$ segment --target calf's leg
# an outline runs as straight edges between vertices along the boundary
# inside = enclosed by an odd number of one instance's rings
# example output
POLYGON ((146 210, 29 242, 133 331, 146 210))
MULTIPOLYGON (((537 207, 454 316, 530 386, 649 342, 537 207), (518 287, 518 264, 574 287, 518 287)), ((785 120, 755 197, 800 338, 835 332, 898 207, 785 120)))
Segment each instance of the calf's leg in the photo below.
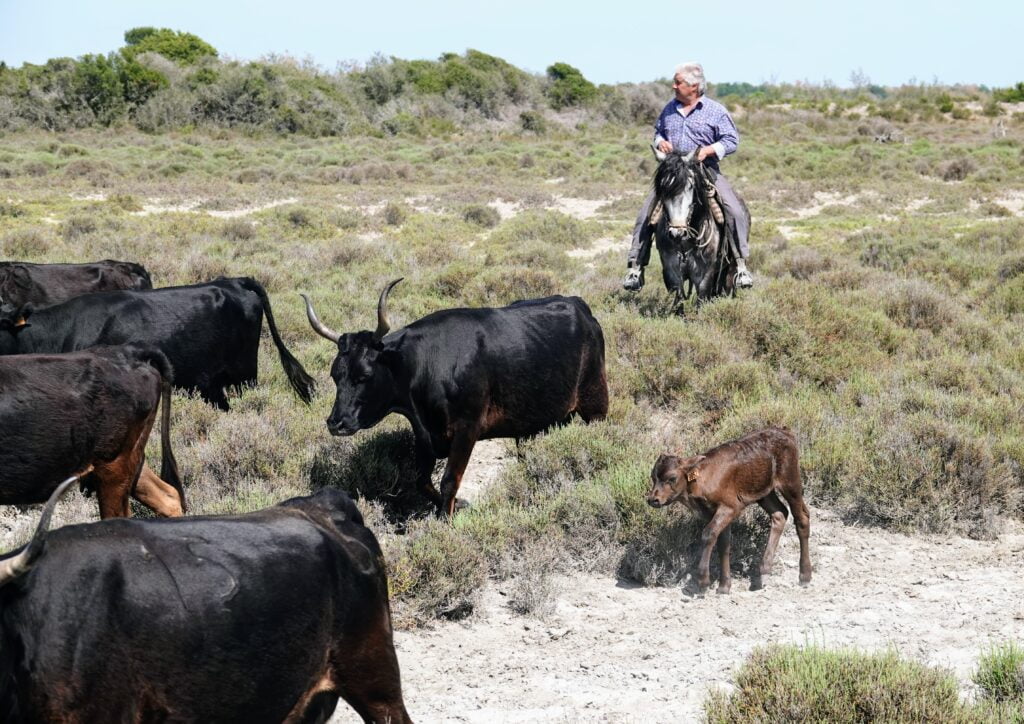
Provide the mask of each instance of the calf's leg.
POLYGON ((709 522, 705 527, 701 536, 702 552, 699 564, 699 572, 698 584, 701 592, 705 591, 710 585, 710 561, 711 551, 723 530, 727 528, 743 508, 735 509, 724 504, 720 504, 709 522))
POLYGON ((760 569, 761 575, 770 575, 777 547, 787 519, 788 514, 785 506, 773 491, 766 496, 757 501, 764 511, 769 515, 771 527, 769 537, 763 556, 760 569))
POLYGON ((802 491, 798 489, 786 488, 781 491, 787 502, 793 514, 800 545, 800 567, 799 582, 804 583, 809 583, 812 577, 812 568, 809 555, 809 538, 810 520, 809 511, 802 497, 802 491))
POLYGON ((719 594, 728 594, 731 590, 731 564, 730 560, 731 548, 731 526, 727 526, 722 532, 718 539, 717 544, 720 560, 720 572, 719 585, 716 592, 719 594))

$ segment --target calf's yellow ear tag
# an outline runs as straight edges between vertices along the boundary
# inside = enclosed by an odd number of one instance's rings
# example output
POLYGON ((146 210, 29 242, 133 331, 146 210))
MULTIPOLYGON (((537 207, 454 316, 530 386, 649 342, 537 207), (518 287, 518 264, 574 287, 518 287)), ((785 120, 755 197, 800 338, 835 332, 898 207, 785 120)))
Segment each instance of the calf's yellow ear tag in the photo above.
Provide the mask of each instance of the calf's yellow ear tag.
POLYGON ((21 317, 14 323, 14 328, 20 328, 26 325, 27 323, 26 319, 25 317, 21 317))

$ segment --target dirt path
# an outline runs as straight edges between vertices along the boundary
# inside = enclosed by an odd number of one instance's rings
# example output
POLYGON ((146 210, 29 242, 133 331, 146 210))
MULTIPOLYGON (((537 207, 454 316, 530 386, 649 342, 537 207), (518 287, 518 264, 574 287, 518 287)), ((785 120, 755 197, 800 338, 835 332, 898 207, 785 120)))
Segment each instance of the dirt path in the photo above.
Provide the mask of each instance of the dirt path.
MULTIPOLYGON (((575 575, 565 579, 555 615, 545 622, 514 615, 505 605, 500 586, 487 589, 480 611, 466 622, 439 624, 432 629, 396 633, 407 707, 417 722, 663 722, 698 721, 708 686, 727 685, 733 671, 754 646, 771 642, 814 643, 871 650, 893 646, 903 655, 952 669, 967 691, 979 651, 990 642, 1024 638, 1024 529, 1016 525, 996 541, 922 539, 844 525, 827 511, 812 509, 812 556, 816 577, 806 589, 797 584, 797 542, 791 525, 786 528, 774 573, 762 591, 748 592, 748 580, 735 579, 731 596, 688 597, 678 588, 644 589, 604 577, 575 575)), ((350 709, 339 707, 332 723, 359 721, 350 709)))

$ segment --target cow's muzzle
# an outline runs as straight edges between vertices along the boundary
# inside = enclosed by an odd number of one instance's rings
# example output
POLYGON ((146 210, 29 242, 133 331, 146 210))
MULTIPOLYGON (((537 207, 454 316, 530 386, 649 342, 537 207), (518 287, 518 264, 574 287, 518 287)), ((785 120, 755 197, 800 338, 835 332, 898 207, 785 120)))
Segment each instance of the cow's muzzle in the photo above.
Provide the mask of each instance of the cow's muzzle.
POLYGON ((327 420, 327 426, 329 433, 333 436, 347 437, 348 436, 354 435, 357 430, 342 423, 329 420, 327 420))

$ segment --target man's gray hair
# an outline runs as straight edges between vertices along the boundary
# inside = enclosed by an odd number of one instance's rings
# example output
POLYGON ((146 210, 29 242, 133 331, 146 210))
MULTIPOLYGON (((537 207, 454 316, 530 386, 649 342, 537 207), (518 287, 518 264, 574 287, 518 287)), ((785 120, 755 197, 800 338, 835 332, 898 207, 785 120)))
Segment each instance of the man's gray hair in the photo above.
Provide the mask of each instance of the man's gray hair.
POLYGON ((699 95, 705 95, 707 84, 705 79, 704 70, 701 64, 694 62, 688 62, 677 66, 674 71, 674 75, 680 75, 684 81, 690 84, 699 84, 699 95))

